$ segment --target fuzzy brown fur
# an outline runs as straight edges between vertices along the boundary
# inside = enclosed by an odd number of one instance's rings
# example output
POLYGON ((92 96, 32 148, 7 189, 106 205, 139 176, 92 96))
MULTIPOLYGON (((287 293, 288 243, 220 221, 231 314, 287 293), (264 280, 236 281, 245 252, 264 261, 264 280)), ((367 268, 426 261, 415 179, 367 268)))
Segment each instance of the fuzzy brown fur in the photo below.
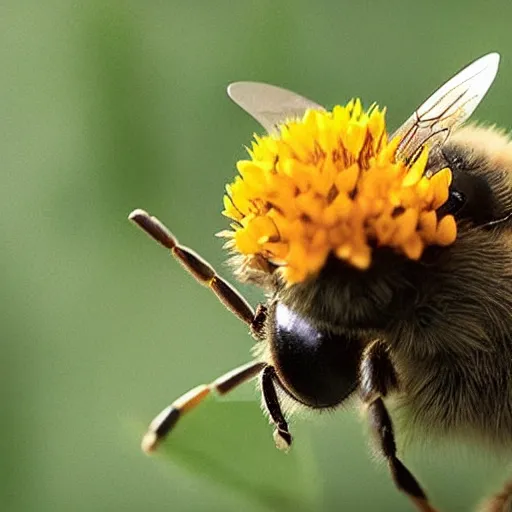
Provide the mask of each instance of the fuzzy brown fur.
MULTIPOLYGON (((358 271, 331 257, 318 277, 287 288, 272 269, 254 266, 241 269, 239 259, 236 263, 240 280, 254 283, 265 289, 273 299, 280 301, 322 329, 348 334, 357 333, 369 343, 377 338, 386 343, 398 377, 399 389, 392 398, 395 405, 399 428, 407 427, 409 431, 458 438, 497 450, 512 449, 512 292, 512 222, 507 219, 489 227, 486 220, 504 219, 512 210, 512 142, 497 130, 472 126, 460 129, 430 163, 432 173, 447 166, 464 178, 471 175, 482 183, 468 201, 467 216, 458 220, 458 236, 454 244, 445 248, 430 247, 417 263, 385 250, 376 250, 374 263, 368 271, 358 271)), ((258 352, 267 363, 273 364, 271 352, 264 347, 258 352)), ((487 510, 506 510, 495 506, 487 510)))

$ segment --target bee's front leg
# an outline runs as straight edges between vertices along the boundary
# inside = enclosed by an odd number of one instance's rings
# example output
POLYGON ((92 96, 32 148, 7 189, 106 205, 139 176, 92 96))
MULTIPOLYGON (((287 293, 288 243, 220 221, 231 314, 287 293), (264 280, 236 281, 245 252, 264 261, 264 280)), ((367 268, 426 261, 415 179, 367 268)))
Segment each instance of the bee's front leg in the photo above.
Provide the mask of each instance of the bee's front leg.
POLYGON ((290 447, 292 442, 292 437, 289 431, 288 424, 282 412, 276 390, 274 381, 278 379, 274 367, 270 366, 266 366, 263 370, 261 377, 261 385, 264 405, 268 412, 271 420, 275 426, 274 439, 277 448, 286 452, 290 447))
POLYGON ((371 426, 378 440, 380 450, 387 460, 394 481, 399 490, 405 493, 419 511, 423 512, 435 512, 435 509, 431 506, 425 493, 415 478, 396 455, 396 446, 392 422, 383 400, 386 395, 397 386, 397 377, 386 348, 379 340, 367 347, 363 355, 360 368, 360 391, 362 400, 366 405, 371 426))

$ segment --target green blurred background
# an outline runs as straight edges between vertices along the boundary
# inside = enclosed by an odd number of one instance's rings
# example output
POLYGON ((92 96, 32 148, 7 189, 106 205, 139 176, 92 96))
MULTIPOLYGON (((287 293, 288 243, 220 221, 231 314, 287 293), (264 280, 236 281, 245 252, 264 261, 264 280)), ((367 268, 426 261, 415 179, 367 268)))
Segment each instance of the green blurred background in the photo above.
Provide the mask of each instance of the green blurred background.
MULTIPOLYGON (((211 400, 184 421, 161 455, 151 459, 140 452, 139 439, 151 417, 184 391, 248 360, 249 339, 245 328, 158 247, 126 221, 134 207, 143 207, 165 219, 182 241, 197 249, 227 275, 221 243, 213 234, 227 226, 220 214, 223 188, 257 125, 226 98, 225 87, 232 80, 259 80, 286 86, 329 106, 360 95, 367 105, 374 101, 388 106, 390 126, 397 127, 426 96, 468 62, 490 51, 500 51, 503 58, 497 81, 475 116, 509 128, 512 73, 511 1, 382 2, 238 1, 89 0, 3 1, 0 9, 1 59, 0 100, 2 173, 1 202, 2 332, 1 511, 33 511, 363 510, 408 511, 411 506, 393 487, 384 464, 373 461, 365 425, 351 408, 332 415, 293 418, 296 448, 287 456, 277 452, 252 384, 225 401, 211 400)), ((405 450, 404 457, 429 491, 434 503, 445 510, 465 510, 504 480, 504 466, 481 453, 459 447, 428 443, 405 450)), ((253 303, 262 298, 257 291, 244 289, 253 303)))

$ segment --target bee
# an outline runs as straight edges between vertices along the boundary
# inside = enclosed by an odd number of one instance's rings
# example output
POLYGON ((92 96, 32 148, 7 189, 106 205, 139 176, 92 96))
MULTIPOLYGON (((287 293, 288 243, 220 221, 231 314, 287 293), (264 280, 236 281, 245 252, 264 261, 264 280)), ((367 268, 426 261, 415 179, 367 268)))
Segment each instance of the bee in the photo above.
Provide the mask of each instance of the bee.
MULTIPOLYGON (((234 260, 236 277, 242 282, 255 284, 265 291, 268 300, 254 308, 200 256, 184 245, 156 218, 138 208, 128 218, 167 249, 199 283, 211 289, 222 303, 246 325, 255 341, 254 359, 205 385, 198 386, 176 400, 152 421, 141 445, 149 453, 171 432, 178 420, 213 392, 223 395, 251 379, 259 377, 263 406, 273 426, 276 447, 287 450, 293 442, 285 408, 291 404, 314 410, 338 408, 356 394, 364 406, 379 450, 386 460, 395 484, 420 511, 435 511, 416 478, 398 457, 393 424, 387 404, 393 403, 393 418, 406 423, 408 429, 434 436, 456 437, 497 450, 511 447, 512 410, 512 146, 507 136, 494 129, 463 125, 489 89, 498 71, 499 55, 493 52, 470 64, 429 97, 393 135, 399 139, 396 156, 406 161, 416 159, 425 145, 430 148, 425 174, 431 176, 447 166, 453 174, 447 200, 439 209, 438 216, 453 215, 457 226, 456 242, 445 247, 428 247, 417 261, 377 248, 371 266, 364 272, 330 256, 315 276, 287 287, 265 261, 255 266, 242 265, 240 258, 234 260)), ((270 133, 291 119, 302 116, 307 109, 323 110, 323 106, 285 89, 261 83, 239 82, 229 85, 228 95, 270 133)), ((488 510, 502 510, 508 494, 504 492, 490 502, 488 510)))

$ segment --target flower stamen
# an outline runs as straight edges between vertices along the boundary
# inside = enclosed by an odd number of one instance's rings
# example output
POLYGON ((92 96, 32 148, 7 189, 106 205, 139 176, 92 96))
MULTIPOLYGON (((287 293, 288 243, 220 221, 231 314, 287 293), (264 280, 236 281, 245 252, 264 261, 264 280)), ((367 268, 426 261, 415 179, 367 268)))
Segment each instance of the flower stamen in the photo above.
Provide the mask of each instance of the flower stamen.
POLYGON ((278 269, 287 284, 297 283, 317 273, 331 254, 363 271, 371 265, 373 249, 386 246, 413 260, 419 259, 427 245, 450 245, 456 238, 456 224, 452 216, 438 217, 436 211, 447 199, 451 176, 450 169, 444 169, 429 177, 424 174, 429 152, 425 146, 411 163, 396 158, 399 140, 387 140, 384 109, 380 110, 375 104, 365 113, 359 100, 353 100, 345 106, 337 106, 330 112, 308 110, 301 119, 284 123, 275 135, 255 136, 248 153, 251 159, 237 162, 238 175, 226 189, 223 214, 234 221, 231 231, 222 232, 231 249, 249 259, 265 260, 278 269))

